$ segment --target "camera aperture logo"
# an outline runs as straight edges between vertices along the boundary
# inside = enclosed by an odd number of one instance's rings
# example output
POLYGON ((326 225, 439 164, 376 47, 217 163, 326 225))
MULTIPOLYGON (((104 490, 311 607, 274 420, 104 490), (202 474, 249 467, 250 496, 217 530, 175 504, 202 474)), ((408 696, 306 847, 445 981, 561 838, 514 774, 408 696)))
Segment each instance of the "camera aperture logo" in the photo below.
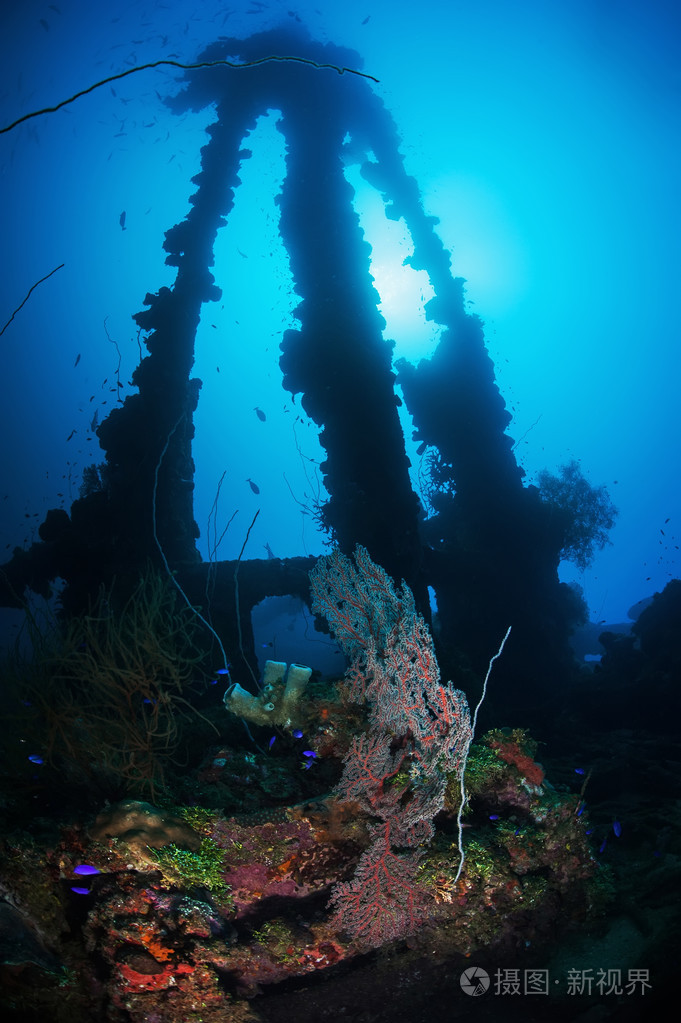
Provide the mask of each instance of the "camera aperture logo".
POLYGON ((490 978, 488 973, 483 969, 479 967, 470 967, 461 974, 460 981, 461 988, 467 995, 475 997, 485 994, 490 986, 490 978))

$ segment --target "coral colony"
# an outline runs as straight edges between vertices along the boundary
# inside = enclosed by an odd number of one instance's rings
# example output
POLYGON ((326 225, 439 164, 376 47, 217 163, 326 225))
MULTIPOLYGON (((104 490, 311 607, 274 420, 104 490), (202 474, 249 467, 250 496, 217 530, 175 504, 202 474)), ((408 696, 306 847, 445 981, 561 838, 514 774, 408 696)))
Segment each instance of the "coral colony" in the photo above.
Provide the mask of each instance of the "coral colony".
POLYGON ((355 802, 372 821, 370 846, 361 856, 353 880, 337 885, 332 900, 340 927, 377 944, 412 932, 427 915, 428 893, 417 882, 416 876, 421 854, 417 851, 434 836, 433 818, 443 809, 448 776, 461 777, 472 737, 470 714, 464 693, 441 681, 432 641, 424 619, 416 613, 412 591, 403 583, 399 596, 387 574, 371 561, 365 548, 357 547, 353 562, 338 552, 319 560, 311 575, 312 608, 325 617, 350 663, 344 686, 349 700, 368 704, 368 730, 354 738, 344 760, 344 771, 337 791, 342 802, 355 802))

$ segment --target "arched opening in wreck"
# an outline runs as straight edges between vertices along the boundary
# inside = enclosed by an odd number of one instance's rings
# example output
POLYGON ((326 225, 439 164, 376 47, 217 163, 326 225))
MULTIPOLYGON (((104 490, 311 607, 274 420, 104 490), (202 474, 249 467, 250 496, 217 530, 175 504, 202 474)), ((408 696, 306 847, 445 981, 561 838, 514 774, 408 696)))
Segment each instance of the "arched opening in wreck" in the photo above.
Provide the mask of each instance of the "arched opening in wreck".
POLYGON ((288 664, 302 660, 314 664, 315 671, 326 677, 339 677, 345 669, 346 661, 339 647, 329 634, 318 631, 315 627, 315 621, 307 605, 300 597, 285 595, 273 597, 266 597, 253 607, 251 614, 255 650, 261 677, 266 660, 282 661, 288 664))

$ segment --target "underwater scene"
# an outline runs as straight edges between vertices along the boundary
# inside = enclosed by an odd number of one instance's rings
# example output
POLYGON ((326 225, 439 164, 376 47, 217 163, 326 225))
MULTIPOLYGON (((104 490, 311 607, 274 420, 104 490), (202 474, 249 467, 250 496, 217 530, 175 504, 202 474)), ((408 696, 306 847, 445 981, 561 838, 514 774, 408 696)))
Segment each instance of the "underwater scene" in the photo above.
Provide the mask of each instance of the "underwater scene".
POLYGON ((681 770, 681 612, 679 440, 681 10, 670 0, 425 0, 421 3, 161 0, 23 0, 0 8, 1 429, 0 676, 0 1006, 5 1020, 47 1023, 283 1023, 294 1021, 598 1023, 668 1018, 681 956, 679 781, 681 770))

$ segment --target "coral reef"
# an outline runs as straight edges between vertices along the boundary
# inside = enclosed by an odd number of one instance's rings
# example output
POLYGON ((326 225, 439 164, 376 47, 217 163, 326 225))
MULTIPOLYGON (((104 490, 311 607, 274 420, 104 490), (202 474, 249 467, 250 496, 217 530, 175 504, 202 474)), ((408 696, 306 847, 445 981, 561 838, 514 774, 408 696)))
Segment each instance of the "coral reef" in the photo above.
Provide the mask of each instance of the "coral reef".
MULTIPOLYGON (((368 829, 342 801, 329 797, 264 813, 256 820, 190 806, 170 810, 130 801, 102 811, 91 825, 65 824, 47 841, 35 842, 24 833, 9 835, 3 843, 0 863, 2 875, 27 914, 41 918, 43 950, 31 988, 19 984, 8 996, 13 1007, 43 1013, 57 1022, 82 1023, 92 1019, 130 1022, 258 1019, 257 996, 283 981, 315 974, 357 959, 367 942, 351 938, 327 903, 339 879, 354 873, 368 841, 368 829), (60 1006, 56 1014, 52 1005, 58 989, 60 1006)), ((458 880, 459 851, 450 831, 452 813, 445 807, 430 847, 424 849, 415 877, 421 926, 410 940, 412 948, 433 947, 439 956, 467 955, 500 942, 536 940, 602 911, 608 888, 588 845, 586 815, 577 813, 580 797, 524 784, 528 764, 511 762, 493 732, 472 747, 467 777, 470 781, 465 864, 458 880)))

